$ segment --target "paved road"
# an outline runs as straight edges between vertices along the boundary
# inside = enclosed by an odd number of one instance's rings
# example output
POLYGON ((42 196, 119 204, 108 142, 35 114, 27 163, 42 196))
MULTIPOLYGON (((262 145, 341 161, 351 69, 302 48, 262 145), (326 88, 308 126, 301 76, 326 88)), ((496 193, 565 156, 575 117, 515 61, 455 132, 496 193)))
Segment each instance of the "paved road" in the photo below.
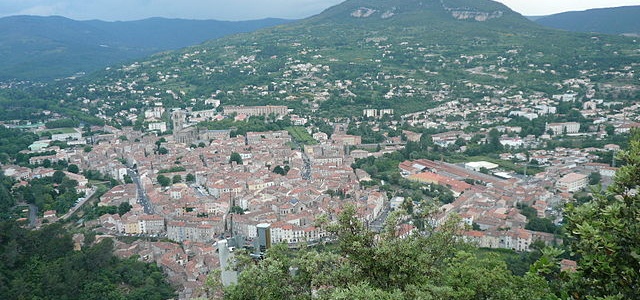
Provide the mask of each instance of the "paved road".
POLYGON ((380 232, 383 228, 386 220, 390 211, 389 203, 385 203, 384 207, 382 211, 378 217, 369 224, 370 227, 372 231, 376 232, 380 232))
POLYGON ((91 194, 86 195, 82 201, 72 207, 66 214, 61 217, 62 220, 64 220, 68 218, 72 215, 90 199, 95 193, 97 189, 95 188, 89 193, 91 194))
POLYGON ((304 152, 303 148, 299 143, 294 140, 292 140, 292 141, 296 147, 301 153, 303 161, 303 164, 301 172, 301 176, 303 180, 310 180, 311 178, 311 161, 307 154, 307 153, 304 152))
POLYGON ((37 206, 33 204, 29 204, 29 226, 31 227, 35 227, 37 218, 37 214, 38 210, 37 206))
POLYGON ((144 189, 140 181, 140 178, 138 174, 133 169, 129 168, 128 167, 127 172, 127 173, 131 178, 134 183, 137 187, 137 193, 138 197, 137 202, 141 205, 142 205, 145 213, 148 214, 153 214, 154 210, 152 205, 148 198, 144 189))
POLYGON ((307 154, 303 151, 302 150, 303 166, 303 167, 301 171, 302 178, 305 180, 310 180, 311 176, 311 162, 307 154))

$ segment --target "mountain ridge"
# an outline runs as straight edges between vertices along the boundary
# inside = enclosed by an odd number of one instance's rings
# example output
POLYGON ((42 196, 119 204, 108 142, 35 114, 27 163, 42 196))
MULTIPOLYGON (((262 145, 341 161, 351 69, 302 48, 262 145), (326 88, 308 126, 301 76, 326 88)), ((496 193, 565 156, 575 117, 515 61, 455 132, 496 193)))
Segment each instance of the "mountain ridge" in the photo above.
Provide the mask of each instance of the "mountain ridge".
POLYGON ((541 17, 535 20, 536 23, 546 26, 559 29, 577 32, 594 32, 612 34, 623 34, 640 35, 640 5, 635 6, 629 6, 606 8, 591 9, 583 11, 577 11, 567 12, 541 17))
MULTIPOLYGON (((84 99, 109 99, 108 115, 113 115, 120 104, 142 110, 153 101, 163 102, 167 107, 184 107, 190 102, 206 108, 205 100, 213 97, 226 105, 287 105, 298 113, 319 112, 327 116, 360 114, 363 108, 395 109, 399 113, 408 113, 426 109, 438 101, 461 98, 482 98, 489 95, 477 87, 488 87, 501 96, 517 92, 552 94, 557 92, 565 80, 588 77, 625 65, 634 71, 638 59, 637 46, 632 39, 615 36, 574 33, 542 27, 497 2, 464 0, 420 1, 377 0, 373 1, 349 0, 310 18, 287 24, 231 36, 175 51, 158 54, 88 76, 80 82, 73 82, 74 97, 84 99), (394 7, 397 12, 384 18, 386 12, 394 7)), ((89 102, 84 108, 89 111, 100 111, 89 102)), ((629 79, 606 75, 624 83, 629 79)))
POLYGON ((112 64, 135 58, 140 58, 158 52, 182 48, 227 35, 255 30, 260 28, 282 24, 291 21, 280 19, 267 19, 248 21, 186 20, 180 19, 153 18, 135 21, 127 21, 109 22, 96 20, 78 21, 59 16, 44 17, 32 16, 11 16, 0 19, 0 80, 48 80, 56 78, 70 76, 78 72, 92 72, 112 64))

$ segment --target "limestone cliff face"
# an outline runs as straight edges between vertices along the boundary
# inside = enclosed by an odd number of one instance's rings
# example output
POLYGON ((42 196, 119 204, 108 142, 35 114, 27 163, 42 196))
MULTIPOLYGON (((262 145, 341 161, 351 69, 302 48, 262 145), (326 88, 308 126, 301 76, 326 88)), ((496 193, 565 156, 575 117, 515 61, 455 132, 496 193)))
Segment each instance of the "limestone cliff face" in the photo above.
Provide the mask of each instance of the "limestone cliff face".
POLYGON ((351 13, 351 16, 357 18, 365 18, 369 17, 375 13, 377 12, 377 10, 369 8, 363 7, 361 7, 351 13))
POLYGON ((488 20, 500 18, 504 15, 504 11, 483 11, 478 9, 467 7, 451 7, 446 4, 444 0, 441 0, 441 4, 443 9, 451 14, 452 17, 458 20, 474 20, 479 22, 483 22, 488 20))
POLYGON ((458 20, 474 20, 479 22, 483 22, 488 20, 502 17, 503 13, 502 11, 486 12, 473 11, 457 10, 450 10, 451 15, 458 20))
MULTIPOLYGON (((455 7, 447 5, 444 0, 441 0, 439 4, 433 3, 429 5, 435 10, 439 10, 439 5, 446 12, 450 14, 455 20, 471 20, 481 22, 493 19, 501 18, 504 14, 502 10, 489 11, 478 9, 471 7, 455 7)), ((379 7, 373 8, 371 7, 359 6, 355 10, 351 11, 350 16, 354 18, 363 18, 378 17, 382 19, 387 19, 395 16, 399 8, 395 6, 384 8, 379 7)), ((425 7, 423 2, 418 2, 411 6, 404 7, 404 11, 409 11, 413 10, 424 9, 425 7)))

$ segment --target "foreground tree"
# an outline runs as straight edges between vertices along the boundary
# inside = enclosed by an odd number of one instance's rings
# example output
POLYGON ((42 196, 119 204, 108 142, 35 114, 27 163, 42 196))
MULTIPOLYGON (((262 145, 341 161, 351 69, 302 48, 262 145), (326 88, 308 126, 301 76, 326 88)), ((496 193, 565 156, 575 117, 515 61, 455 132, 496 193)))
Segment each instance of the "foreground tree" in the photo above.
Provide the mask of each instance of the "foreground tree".
POLYGON ((325 227, 337 240, 337 251, 320 251, 304 248, 293 253, 283 244, 275 246, 269 250, 265 259, 257 263, 242 264, 238 284, 225 288, 225 299, 490 299, 541 299, 551 294, 544 278, 533 273, 522 277, 514 276, 499 257, 488 255, 480 257, 472 247, 462 242, 458 235, 460 220, 454 216, 437 228, 426 226, 425 230, 400 237, 397 231, 408 216, 404 213, 395 213, 390 216, 383 232, 376 235, 358 219, 355 206, 345 206, 336 223, 325 227))
POLYGON ((567 227, 572 251, 581 257, 578 261, 578 270, 573 277, 573 285, 569 289, 570 294, 577 299, 591 298, 624 299, 636 299, 640 284, 640 196, 637 191, 640 184, 640 131, 635 131, 632 135, 629 149, 620 153, 619 158, 626 163, 616 174, 614 184, 610 186, 608 190, 595 193, 593 200, 581 206, 570 206, 567 211, 569 220, 567 227))

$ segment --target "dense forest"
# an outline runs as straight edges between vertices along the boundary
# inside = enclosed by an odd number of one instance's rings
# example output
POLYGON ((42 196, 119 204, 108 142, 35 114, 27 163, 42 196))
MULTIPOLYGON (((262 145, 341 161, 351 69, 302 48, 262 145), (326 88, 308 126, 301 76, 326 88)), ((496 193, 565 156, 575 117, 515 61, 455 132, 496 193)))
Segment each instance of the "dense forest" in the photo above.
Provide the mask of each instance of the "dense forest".
MULTIPOLYGON (((167 299, 175 297, 174 288, 167 284, 161 269, 152 264, 143 263, 136 257, 121 260, 113 255, 114 242, 110 239, 95 241, 92 234, 88 234, 81 251, 75 251, 71 235, 68 228, 62 223, 49 224, 38 230, 31 230, 21 227, 22 223, 15 221, 16 211, 25 207, 15 205, 29 203, 37 207, 41 212, 52 209, 60 213, 66 212, 80 196, 76 190, 77 182, 68 178, 62 170, 79 173, 77 166, 69 165, 50 161, 45 167, 54 167, 56 170, 53 176, 30 180, 27 185, 15 186, 16 181, 0 172, 0 299, 167 299)), ((28 162, 28 158, 19 152, 39 138, 34 134, 0 126, 0 158, 2 162, 15 161, 28 162)))
POLYGON ((113 255, 113 240, 103 239, 94 244, 91 238, 86 239, 82 251, 75 251, 71 235, 61 224, 54 224, 32 231, 20 227, 14 222, 0 223, 0 285, 0 299, 7 299, 168 299, 175 296, 173 288, 166 283, 164 274, 158 267, 138 261, 137 257, 122 260, 113 255))

